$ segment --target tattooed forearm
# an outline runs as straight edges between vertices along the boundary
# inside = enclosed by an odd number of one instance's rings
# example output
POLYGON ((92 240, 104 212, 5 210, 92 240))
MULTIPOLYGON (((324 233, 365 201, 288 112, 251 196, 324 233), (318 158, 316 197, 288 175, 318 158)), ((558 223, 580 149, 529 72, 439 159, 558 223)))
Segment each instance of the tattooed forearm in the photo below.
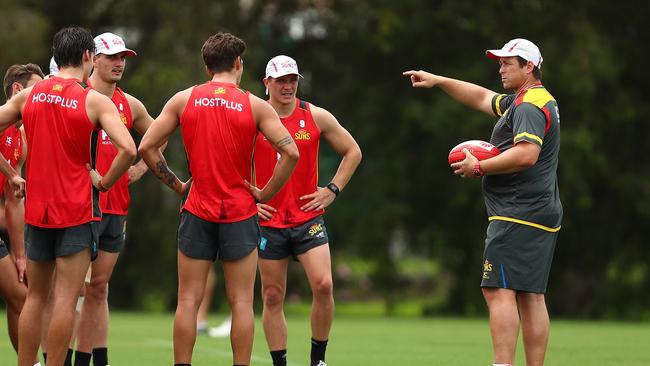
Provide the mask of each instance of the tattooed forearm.
POLYGON ((170 187, 174 189, 174 184, 177 179, 176 175, 169 169, 167 163, 164 161, 160 161, 156 163, 157 168, 156 175, 166 184, 170 187))
POLYGON ((289 144, 293 142, 293 139, 288 135, 276 142, 276 146, 279 148, 289 144))

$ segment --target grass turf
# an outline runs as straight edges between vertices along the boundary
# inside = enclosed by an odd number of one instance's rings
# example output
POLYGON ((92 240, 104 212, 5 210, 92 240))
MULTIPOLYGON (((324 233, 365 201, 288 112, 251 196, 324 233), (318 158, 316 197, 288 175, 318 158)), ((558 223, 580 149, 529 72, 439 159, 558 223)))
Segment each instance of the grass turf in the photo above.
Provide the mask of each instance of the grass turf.
MULTIPOLYGON (((397 317, 393 318, 343 315, 336 318, 328 346, 327 361, 329 365, 363 366, 414 365, 491 365, 491 343, 486 319, 397 317)), ((551 337, 545 365, 600 365, 633 366, 650 365, 650 353, 646 348, 650 338, 650 323, 581 322, 556 320, 552 322, 551 337)), ((120 366, 172 365, 172 314, 131 313, 114 312, 111 316, 109 359, 111 365, 120 366)), ((289 315, 288 320, 289 335, 288 356, 289 366, 309 365, 309 318, 303 315, 289 315)), ((198 336, 192 365, 232 365, 229 339, 213 339, 206 336, 198 336)), ((271 365, 261 325, 258 318, 252 361, 254 365, 271 365)), ((15 356, 8 339, 4 312, 0 314, 3 320, 0 324, 0 365, 16 365, 15 356)), ((524 365, 523 350, 520 343, 515 364, 524 365)), ((209 320, 212 325, 218 324, 221 318, 215 315, 209 320)))

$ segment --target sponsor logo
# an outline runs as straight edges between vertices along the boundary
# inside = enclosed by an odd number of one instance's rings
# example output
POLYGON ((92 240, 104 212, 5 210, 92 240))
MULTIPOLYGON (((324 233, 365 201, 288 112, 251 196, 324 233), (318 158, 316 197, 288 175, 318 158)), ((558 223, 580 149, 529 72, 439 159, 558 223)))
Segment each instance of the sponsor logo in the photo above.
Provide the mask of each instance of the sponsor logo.
POLYGON ((226 94, 226 92, 225 88, 221 87, 218 88, 213 91, 214 96, 215 95, 219 95, 226 94))
POLYGON ((316 224, 311 225, 308 232, 310 236, 322 237, 322 235, 320 236, 315 235, 320 233, 324 235, 323 231, 323 227, 322 224, 318 223, 316 224))
POLYGON ((11 136, 7 136, 6 138, 6 142, 5 143, 7 146, 11 146, 13 140, 11 136))
POLYGON ((243 110, 243 105, 240 103, 235 103, 235 102, 220 98, 199 98, 194 100, 194 107, 222 107, 240 112, 244 111, 243 110))
POLYGON ((51 104, 58 105, 65 108, 77 109, 78 103, 76 99, 63 98, 61 96, 43 93, 33 94, 31 102, 34 103, 46 103, 51 104))
POLYGON ((493 268, 493 264, 491 263, 487 260, 486 259, 483 265, 483 279, 490 279, 490 273, 492 272, 493 268))
POLYGON ((54 84, 52 88, 52 91, 56 91, 60 92, 63 91, 63 86, 60 84, 54 84))
POLYGON ((294 139, 297 140, 310 140, 310 133, 303 129, 300 129, 299 131, 294 134, 294 139))
POLYGON ((101 130, 101 133, 102 145, 112 145, 112 143, 106 132, 103 130, 101 130))

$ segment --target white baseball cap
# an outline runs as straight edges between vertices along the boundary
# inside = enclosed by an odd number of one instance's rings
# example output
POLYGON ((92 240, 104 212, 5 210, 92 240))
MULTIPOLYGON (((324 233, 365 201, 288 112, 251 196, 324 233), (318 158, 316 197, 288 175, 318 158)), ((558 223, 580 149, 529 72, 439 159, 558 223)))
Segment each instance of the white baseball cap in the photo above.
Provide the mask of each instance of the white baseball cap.
POLYGON ((543 61, 543 58, 539 49, 534 43, 528 40, 519 38, 508 41, 501 49, 491 50, 487 50, 486 53, 487 57, 494 59, 498 59, 502 57, 506 57, 519 56, 528 61, 530 61, 536 66, 541 69, 541 65, 543 61))
POLYGON ((58 66, 54 59, 54 57, 52 57, 49 64, 49 73, 50 75, 54 75, 58 74, 59 70, 58 66))
POLYGON ((96 54, 114 55, 122 52, 126 52, 128 56, 135 56, 138 54, 136 52, 130 49, 126 48, 125 44, 122 38, 110 32, 106 32, 95 37, 94 39, 96 54))
POLYGON ((304 77, 299 73, 298 68, 296 61, 292 58, 288 56, 282 55, 278 55, 271 59, 267 64, 266 69, 266 73, 265 78, 271 77, 274 78, 282 77, 282 76, 294 74, 302 78, 304 77))

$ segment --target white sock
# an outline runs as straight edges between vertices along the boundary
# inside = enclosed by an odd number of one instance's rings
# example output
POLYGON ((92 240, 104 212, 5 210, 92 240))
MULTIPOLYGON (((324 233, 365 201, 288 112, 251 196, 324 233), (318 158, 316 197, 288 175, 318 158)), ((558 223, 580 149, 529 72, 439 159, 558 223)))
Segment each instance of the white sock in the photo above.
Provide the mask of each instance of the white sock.
POLYGON ((197 324, 197 330, 203 330, 207 329, 207 321, 198 321, 197 324))
POLYGON ((41 366, 41 363, 39 362, 34 365, 35 366, 41 366))

